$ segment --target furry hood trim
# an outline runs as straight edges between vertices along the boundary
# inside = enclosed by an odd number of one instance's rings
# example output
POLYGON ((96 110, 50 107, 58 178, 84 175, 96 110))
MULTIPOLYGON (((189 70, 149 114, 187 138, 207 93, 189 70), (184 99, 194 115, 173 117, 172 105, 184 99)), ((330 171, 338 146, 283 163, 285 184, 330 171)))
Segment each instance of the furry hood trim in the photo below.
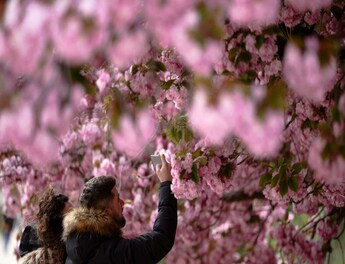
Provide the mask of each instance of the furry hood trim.
POLYGON ((76 208, 69 212, 64 218, 63 225, 64 229, 63 234, 63 240, 66 241, 68 236, 73 232, 82 233, 93 233, 101 236, 112 237, 118 237, 122 236, 121 228, 117 222, 107 214, 105 210, 84 208, 76 208))

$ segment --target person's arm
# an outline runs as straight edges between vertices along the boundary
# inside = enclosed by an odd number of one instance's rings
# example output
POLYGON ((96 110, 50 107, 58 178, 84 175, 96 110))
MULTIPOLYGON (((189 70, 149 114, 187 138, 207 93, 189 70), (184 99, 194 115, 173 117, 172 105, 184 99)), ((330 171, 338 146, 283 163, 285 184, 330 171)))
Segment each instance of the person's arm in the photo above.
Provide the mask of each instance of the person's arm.
POLYGON ((170 181, 166 181, 160 184, 159 193, 159 198, 158 215, 154 224, 153 231, 129 240, 129 244, 130 250, 134 263, 157 263, 170 251, 174 243, 177 225, 177 203, 176 199, 172 193, 170 187, 171 183, 170 181))
POLYGON ((138 263, 142 264, 155 263, 159 262, 170 251, 174 244, 177 225, 177 201, 172 192, 171 191, 171 181, 172 179, 170 171, 171 171, 170 167, 163 156, 161 156, 162 160, 162 166, 157 166, 156 171, 160 181, 159 194, 158 214, 152 230, 151 232, 147 233, 129 240, 124 239, 120 241, 117 249, 119 253, 131 263, 138 263))

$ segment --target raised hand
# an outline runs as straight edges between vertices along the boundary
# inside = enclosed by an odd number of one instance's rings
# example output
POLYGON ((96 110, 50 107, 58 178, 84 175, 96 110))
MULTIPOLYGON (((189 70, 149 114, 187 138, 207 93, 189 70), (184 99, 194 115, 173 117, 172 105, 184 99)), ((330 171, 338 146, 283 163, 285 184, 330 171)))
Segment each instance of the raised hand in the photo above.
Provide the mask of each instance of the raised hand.
POLYGON ((161 166, 160 164, 156 165, 156 172, 158 177, 161 183, 162 182, 166 181, 170 181, 172 180, 171 171, 171 167, 169 163, 167 163, 167 162, 164 155, 162 154, 160 155, 162 162, 161 166))

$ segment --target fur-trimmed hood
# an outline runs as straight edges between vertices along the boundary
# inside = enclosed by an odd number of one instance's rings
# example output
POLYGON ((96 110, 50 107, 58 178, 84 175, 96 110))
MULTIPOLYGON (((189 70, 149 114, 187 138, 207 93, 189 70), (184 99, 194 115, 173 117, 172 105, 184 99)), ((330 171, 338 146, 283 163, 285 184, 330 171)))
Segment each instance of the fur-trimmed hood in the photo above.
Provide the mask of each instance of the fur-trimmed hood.
POLYGON ((103 255, 103 251, 98 252, 105 241, 114 241, 114 243, 121 240, 121 230, 117 222, 108 215, 105 210, 99 210, 83 208, 78 208, 74 209, 65 216, 63 224, 64 226, 63 239, 66 243, 67 258, 66 263, 101 263, 98 261, 92 259, 100 254, 103 255))
POLYGON ((94 209, 80 208, 76 208, 69 212, 64 218, 63 225, 64 229, 63 234, 63 240, 66 241, 68 236, 73 232, 82 233, 92 233, 103 237, 120 237, 122 234, 121 229, 116 221, 109 216, 104 210, 94 209))

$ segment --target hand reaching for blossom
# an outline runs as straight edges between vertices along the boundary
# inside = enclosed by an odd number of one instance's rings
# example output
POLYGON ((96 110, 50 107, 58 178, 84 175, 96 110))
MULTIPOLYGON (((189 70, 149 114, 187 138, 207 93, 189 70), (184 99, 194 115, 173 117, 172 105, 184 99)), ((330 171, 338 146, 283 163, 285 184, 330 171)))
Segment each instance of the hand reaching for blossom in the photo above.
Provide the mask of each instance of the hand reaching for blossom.
POLYGON ((171 166, 167 162, 164 155, 162 153, 160 156, 162 161, 162 165, 156 165, 156 169, 157 175, 160 181, 160 182, 171 181, 172 181, 171 170, 171 166))

